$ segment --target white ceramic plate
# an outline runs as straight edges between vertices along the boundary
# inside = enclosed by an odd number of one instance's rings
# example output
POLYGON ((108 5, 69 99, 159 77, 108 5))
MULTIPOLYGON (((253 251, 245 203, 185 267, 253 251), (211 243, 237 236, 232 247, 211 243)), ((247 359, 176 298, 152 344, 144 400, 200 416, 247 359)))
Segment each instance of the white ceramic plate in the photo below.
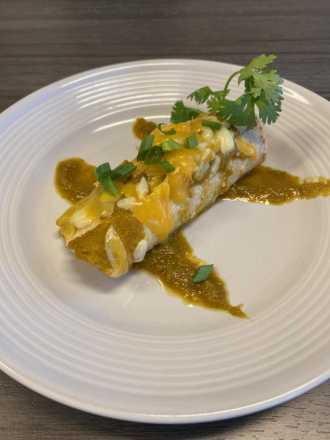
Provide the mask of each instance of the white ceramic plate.
MULTIPOLYGON (((220 312, 186 306, 176 297, 165 292, 154 278, 142 273, 131 274, 117 281, 109 280, 93 268, 74 259, 65 249, 56 231, 55 219, 68 206, 54 191, 53 176, 56 163, 65 157, 80 156, 93 164, 110 160, 112 164, 134 155, 137 142, 132 136, 131 125, 135 117, 142 115, 161 122, 168 117, 172 103, 203 84, 220 88, 235 66, 215 62, 184 60, 151 60, 110 66, 77 75, 51 85, 27 97, 3 113, 0 121, 0 368, 11 376, 38 392, 68 405, 102 415, 137 421, 173 423, 206 421, 243 415, 272 406, 298 395, 327 379, 330 374, 330 297, 329 198, 297 202, 282 207, 264 206, 234 202, 219 202, 185 229, 186 233, 198 255, 215 264, 228 285, 233 303, 243 303, 251 319, 240 320, 220 312)), ((267 163, 303 176, 330 175, 330 103, 294 83, 285 82, 285 101, 282 115, 275 127, 265 128, 269 143, 267 163)))

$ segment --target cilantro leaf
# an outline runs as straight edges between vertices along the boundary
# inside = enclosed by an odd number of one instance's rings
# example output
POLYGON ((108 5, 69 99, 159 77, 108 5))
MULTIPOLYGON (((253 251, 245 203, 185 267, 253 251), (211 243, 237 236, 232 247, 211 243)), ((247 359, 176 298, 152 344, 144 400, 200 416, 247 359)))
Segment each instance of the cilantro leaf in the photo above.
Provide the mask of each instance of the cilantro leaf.
POLYGON ((227 99, 222 102, 221 107, 219 107, 218 111, 224 119, 234 125, 239 126, 254 127, 256 124, 256 118, 254 106, 254 100, 250 97, 244 95, 236 100, 231 100, 227 99))
POLYGON ((221 124, 218 122, 211 120, 203 120, 201 125, 212 129, 213 131, 218 130, 221 128, 221 124))
POLYGON ((194 100, 199 104, 205 103, 208 99, 213 93, 213 91, 207 86, 205 86, 195 91, 188 96, 188 98, 194 100))
POLYGON ((261 119, 263 123, 267 123, 269 124, 274 123, 277 119, 281 110, 281 101, 273 102, 268 102, 265 100, 261 99, 256 102, 257 107, 258 107, 260 119, 261 119))
POLYGON ((274 55, 265 55, 263 54, 251 60, 246 66, 230 75, 225 85, 223 90, 214 91, 207 86, 200 88, 189 95, 189 98, 194 100, 199 104, 206 103, 209 111, 217 114, 219 118, 227 121, 236 126, 245 126, 249 128, 255 127, 257 123, 257 115, 263 123, 270 124, 276 121, 281 111, 281 102, 283 98, 282 80, 276 70, 269 67, 277 57, 274 55), (238 77, 238 84, 244 83, 244 92, 240 97, 235 100, 227 99, 230 92, 229 86, 234 77, 238 77))
POLYGON ((201 113, 199 110, 185 106, 183 102, 184 101, 177 101, 174 105, 171 114, 171 122, 176 123, 185 122, 195 118, 201 113))
POLYGON ((265 93, 265 98, 270 101, 278 100, 282 94, 282 90, 281 88, 282 80, 274 69, 266 73, 255 73, 253 77, 254 77, 254 84, 252 90, 254 92, 254 96, 256 97, 260 96, 262 91, 265 93))
POLYGON ((218 112, 219 108, 222 107, 226 97, 228 94, 228 92, 226 91, 218 91, 213 93, 213 96, 210 97, 207 103, 207 104, 209 111, 214 113, 218 112))
POLYGON ((247 79, 253 75, 255 71, 262 71, 277 58, 274 54, 268 55, 263 54, 261 55, 256 57, 251 60, 244 68, 240 70, 239 78, 239 82, 241 82, 247 79))

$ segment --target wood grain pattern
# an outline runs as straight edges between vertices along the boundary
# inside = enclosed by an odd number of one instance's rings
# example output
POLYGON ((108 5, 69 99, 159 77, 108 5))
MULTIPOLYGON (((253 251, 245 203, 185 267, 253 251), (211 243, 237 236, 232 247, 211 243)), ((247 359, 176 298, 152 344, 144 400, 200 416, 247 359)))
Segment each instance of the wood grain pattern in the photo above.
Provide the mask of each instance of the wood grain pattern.
MULTIPOLYGON (((169 57, 203 58, 243 64, 251 57, 262 52, 276 52, 279 56, 279 67, 283 76, 309 88, 330 99, 330 2, 326 0, 224 0, 170 0, 146 1, 73 0, 0 0, 0 111, 31 92, 58 79, 87 69, 117 62, 146 58, 169 57)), ((325 384, 304 396, 272 410, 240 419, 203 425, 169 427, 128 423, 93 416, 68 408, 37 395, 0 373, 0 440, 105 439, 210 439, 223 440, 234 439, 275 440, 325 440, 330 438, 330 383, 325 384)))

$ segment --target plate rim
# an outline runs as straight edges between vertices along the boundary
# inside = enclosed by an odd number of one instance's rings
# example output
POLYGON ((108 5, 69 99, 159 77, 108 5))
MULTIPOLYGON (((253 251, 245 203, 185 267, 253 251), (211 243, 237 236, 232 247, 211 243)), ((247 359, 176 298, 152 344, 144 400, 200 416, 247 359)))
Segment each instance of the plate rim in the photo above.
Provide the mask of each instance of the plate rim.
POLYGON ((71 408, 104 417, 130 422, 173 425, 203 423, 226 420, 249 415, 275 407, 302 395, 330 379, 330 370, 325 372, 305 383, 285 393, 280 394, 272 398, 240 407, 217 411, 204 413, 169 415, 165 414, 149 413, 115 410, 82 402, 77 399, 68 396, 62 393, 55 392, 49 388, 32 380, 18 372, 17 370, 0 360, 0 369, 17 382, 42 396, 71 408))
MULTIPOLYGON (((250 414, 271 408, 301 395, 330 379, 330 369, 302 384, 284 393, 275 396, 269 399, 249 404, 241 407, 203 413, 185 414, 176 415, 170 414, 145 413, 119 410, 87 403, 61 392, 57 392, 22 373, 7 362, 0 358, 0 369, 10 377, 29 389, 66 406, 93 414, 105 417, 111 417, 122 420, 146 423, 163 424, 176 424, 209 422, 219 420, 225 420, 250 414)), ((138 66, 165 65, 182 63, 182 65, 199 63, 226 66, 232 69, 238 69, 242 66, 226 62, 196 58, 148 58, 106 65, 82 71, 58 80, 42 87, 18 100, 0 113, 0 126, 8 127, 16 121, 17 111, 24 115, 28 110, 29 104, 36 104, 35 100, 52 91, 56 91, 60 88, 73 82, 77 82, 86 78, 104 74, 109 70, 131 68, 138 66)), ((289 80, 285 80, 285 84, 294 86, 326 106, 330 105, 329 101, 315 92, 289 80)))

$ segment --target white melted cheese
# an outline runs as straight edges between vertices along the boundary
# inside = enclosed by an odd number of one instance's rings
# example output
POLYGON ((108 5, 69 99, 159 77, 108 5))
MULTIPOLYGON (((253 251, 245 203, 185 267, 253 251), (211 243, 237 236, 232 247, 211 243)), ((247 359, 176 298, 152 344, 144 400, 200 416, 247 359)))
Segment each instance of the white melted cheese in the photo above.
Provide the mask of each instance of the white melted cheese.
POLYGON ((141 199, 145 197, 149 192, 149 188, 148 183, 145 177, 142 177, 136 187, 136 190, 139 198, 141 199))
POLYGON ((127 197, 121 199, 117 202, 117 206, 122 209, 128 210, 132 210, 136 202, 136 199, 133 197, 127 197))
POLYGON ((220 148, 223 154, 227 154, 233 151, 234 151, 235 147, 234 135, 232 131, 223 126, 222 126, 220 130, 217 132, 216 137, 216 141, 220 146, 220 148))

